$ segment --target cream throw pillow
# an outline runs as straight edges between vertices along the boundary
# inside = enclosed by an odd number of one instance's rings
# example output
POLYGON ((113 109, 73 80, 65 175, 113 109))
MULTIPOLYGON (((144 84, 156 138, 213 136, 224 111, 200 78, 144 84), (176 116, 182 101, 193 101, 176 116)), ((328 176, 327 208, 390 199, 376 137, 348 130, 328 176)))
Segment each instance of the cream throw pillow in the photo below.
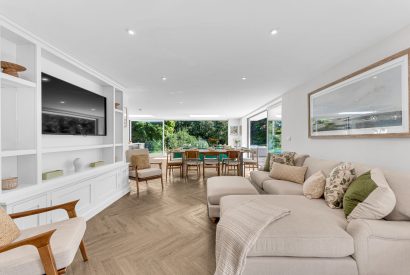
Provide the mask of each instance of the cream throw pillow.
POLYGON ((307 167, 300 167, 287 165, 274 162, 272 164, 272 168, 270 172, 270 177, 280 180, 285 180, 293 182, 302 184, 303 183, 305 178, 305 174, 307 170, 307 167))
POLYGON ((303 187, 303 193, 307 198, 312 199, 318 199, 322 197, 323 196, 326 182, 326 178, 323 172, 322 171, 318 171, 311 176, 304 182, 303 187))
POLYGON ((0 207, 0 247, 4 246, 11 243, 12 242, 16 239, 17 239, 20 234, 20 231, 17 226, 7 213, 0 207))

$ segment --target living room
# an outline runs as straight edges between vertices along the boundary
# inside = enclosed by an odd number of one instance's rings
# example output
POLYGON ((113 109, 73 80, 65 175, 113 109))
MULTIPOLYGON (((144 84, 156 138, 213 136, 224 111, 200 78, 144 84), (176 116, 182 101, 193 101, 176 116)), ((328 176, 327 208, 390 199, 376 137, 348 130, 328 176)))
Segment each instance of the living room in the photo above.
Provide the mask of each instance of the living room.
POLYGON ((0 175, 2 182, 0 193, 0 274, 333 274, 371 275, 410 274, 408 255, 410 251, 410 175, 409 171, 410 155, 410 3, 406 1, 278 1, 150 1, 103 2, 99 1, 0 1, 0 120, 0 175))

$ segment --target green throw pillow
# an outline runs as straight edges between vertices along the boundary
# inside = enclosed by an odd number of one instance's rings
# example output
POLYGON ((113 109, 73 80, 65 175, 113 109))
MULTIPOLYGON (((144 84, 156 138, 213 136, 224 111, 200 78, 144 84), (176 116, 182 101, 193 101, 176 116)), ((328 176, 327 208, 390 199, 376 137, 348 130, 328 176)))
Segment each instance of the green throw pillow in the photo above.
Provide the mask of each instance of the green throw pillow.
POLYGON ((268 153, 266 157, 266 158, 264 166, 263 171, 270 172, 270 161, 272 153, 268 153))
POLYGON ((395 208, 396 200, 394 193, 389 186, 381 170, 379 169, 372 169, 372 170, 362 175, 352 182, 346 192, 343 199, 344 212, 348 220, 357 219, 381 219, 388 215, 395 208))

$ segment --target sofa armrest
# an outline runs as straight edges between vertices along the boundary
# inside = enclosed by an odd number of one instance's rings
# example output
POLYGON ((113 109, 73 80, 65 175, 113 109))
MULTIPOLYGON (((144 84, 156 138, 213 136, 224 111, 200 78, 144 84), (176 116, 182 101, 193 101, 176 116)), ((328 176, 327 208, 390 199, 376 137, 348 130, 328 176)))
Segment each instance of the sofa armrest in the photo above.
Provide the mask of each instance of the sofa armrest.
POLYGON ((350 222, 347 227, 347 232, 354 238, 355 252, 353 256, 357 263, 359 274, 363 275, 367 275, 390 274, 388 275, 410 274, 410 262, 409 258, 410 244, 410 222, 406 221, 367 220, 358 219, 350 222))

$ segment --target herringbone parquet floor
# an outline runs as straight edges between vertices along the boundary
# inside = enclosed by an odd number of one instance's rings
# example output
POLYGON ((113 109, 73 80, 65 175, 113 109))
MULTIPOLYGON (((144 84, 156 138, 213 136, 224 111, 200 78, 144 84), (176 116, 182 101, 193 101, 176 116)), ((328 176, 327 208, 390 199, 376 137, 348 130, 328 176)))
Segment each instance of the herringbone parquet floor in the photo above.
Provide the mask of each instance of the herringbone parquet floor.
MULTIPOLYGON (((98 275, 109 274, 175 274, 179 275, 190 274, 198 275, 205 274, 213 274, 215 267, 214 249, 215 237, 215 225, 208 220, 206 202, 206 184, 202 177, 198 178, 193 170, 188 180, 180 180, 178 172, 166 183, 162 192, 159 180, 149 181, 147 188, 145 183, 140 184, 140 195, 126 195, 115 203, 87 222, 87 228, 85 240, 90 260, 86 263, 82 262, 79 252, 73 263, 67 270, 67 274, 94 274, 98 275)), ((207 169, 207 176, 217 175, 211 169, 207 169)))

